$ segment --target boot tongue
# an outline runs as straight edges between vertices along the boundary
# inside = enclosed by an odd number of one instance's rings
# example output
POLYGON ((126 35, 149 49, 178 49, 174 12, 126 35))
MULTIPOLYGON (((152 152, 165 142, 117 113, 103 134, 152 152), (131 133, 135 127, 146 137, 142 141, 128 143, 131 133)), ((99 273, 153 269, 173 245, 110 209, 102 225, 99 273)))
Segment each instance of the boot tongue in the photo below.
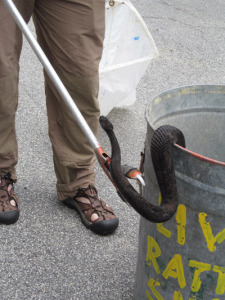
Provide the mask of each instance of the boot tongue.
POLYGON ((94 187, 90 186, 89 185, 89 189, 85 191, 88 196, 96 196, 97 194, 97 192, 94 187))

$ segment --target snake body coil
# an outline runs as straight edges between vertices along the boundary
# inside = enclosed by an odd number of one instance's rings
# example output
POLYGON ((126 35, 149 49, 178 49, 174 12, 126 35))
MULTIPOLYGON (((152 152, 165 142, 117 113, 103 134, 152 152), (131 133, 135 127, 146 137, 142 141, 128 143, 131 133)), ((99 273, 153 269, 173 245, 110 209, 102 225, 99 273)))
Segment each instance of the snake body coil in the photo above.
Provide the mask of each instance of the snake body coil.
POLYGON ((110 173, 118 189, 118 194, 124 199, 143 217, 152 222, 164 222, 169 220, 173 216, 176 211, 178 203, 178 199, 172 153, 172 144, 175 143, 185 148, 185 140, 181 131, 173 126, 167 125, 161 126, 154 132, 151 143, 151 152, 153 165, 161 194, 162 201, 160 206, 153 205, 138 193, 129 182, 121 170, 121 156, 119 144, 113 130, 113 126, 106 117, 100 117, 100 124, 107 134, 110 140, 112 151, 110 167, 110 173))

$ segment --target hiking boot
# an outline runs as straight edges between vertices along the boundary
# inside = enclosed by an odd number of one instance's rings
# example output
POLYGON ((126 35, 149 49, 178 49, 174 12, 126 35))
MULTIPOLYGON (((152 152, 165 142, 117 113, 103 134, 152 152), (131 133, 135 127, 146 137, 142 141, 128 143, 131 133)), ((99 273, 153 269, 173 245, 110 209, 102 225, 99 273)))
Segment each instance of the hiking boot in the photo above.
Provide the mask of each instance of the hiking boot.
POLYGON ((13 181, 10 177, 10 173, 8 173, 8 174, 4 176, 0 176, 0 223, 3 224, 7 224, 7 225, 15 223, 18 219, 19 217, 18 200, 14 193, 13 181))
POLYGON ((88 188, 80 188, 77 193, 75 197, 64 200, 63 203, 69 207, 77 210, 80 215, 82 221, 87 228, 93 231, 98 234, 103 235, 109 234, 113 232, 118 227, 119 221, 115 215, 111 207, 106 204, 103 200, 98 197, 98 193, 96 188, 90 185, 88 188))

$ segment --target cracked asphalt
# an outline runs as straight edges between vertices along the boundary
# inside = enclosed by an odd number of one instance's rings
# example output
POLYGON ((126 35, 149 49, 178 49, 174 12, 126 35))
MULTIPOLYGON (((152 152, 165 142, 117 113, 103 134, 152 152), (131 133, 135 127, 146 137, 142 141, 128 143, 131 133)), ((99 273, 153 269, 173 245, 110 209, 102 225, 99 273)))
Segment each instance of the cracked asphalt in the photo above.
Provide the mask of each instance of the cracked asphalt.
MULTIPOLYGON (((82 299, 105 299, 109 300, 124 299, 132 299, 133 295, 138 244, 139 217, 137 213, 119 199, 113 187, 98 166, 97 169, 97 186, 100 192, 100 196, 112 205, 120 220, 119 228, 113 235, 104 237, 97 236, 83 227, 77 214, 61 204, 56 198, 55 181, 52 159, 52 151, 48 136, 42 68, 25 40, 21 58, 20 91, 17 119, 17 133, 19 146, 18 181, 16 185, 16 192, 19 198, 21 213, 19 221, 15 225, 1 226, 0 241, 0 268, 1 272, 0 283, 0 298, 4 300, 23 299, 59 300, 82 299)), ((156 1, 152 0, 134 0, 132 2, 145 21, 153 37, 159 52, 159 57, 153 61, 137 88, 137 102, 129 108, 114 108, 108 116, 114 126, 121 148, 123 163, 131 163, 135 166, 139 165, 140 153, 144 145, 146 129, 145 112, 149 101, 164 91, 181 86, 196 84, 224 84, 225 78, 225 0, 156 1)), ((110 155, 109 142, 104 132, 100 129, 99 142, 110 155)))

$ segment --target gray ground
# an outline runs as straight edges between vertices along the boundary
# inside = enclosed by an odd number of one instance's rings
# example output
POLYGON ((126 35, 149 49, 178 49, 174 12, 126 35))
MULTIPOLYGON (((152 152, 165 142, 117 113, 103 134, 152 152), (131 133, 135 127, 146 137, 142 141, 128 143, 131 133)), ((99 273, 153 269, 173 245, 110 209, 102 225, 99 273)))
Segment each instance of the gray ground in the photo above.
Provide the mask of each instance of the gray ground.
MULTIPOLYGON (((0 299, 60 299, 64 300, 75 299, 132 299, 138 246, 139 215, 119 199, 113 187, 99 168, 97 183, 101 196, 107 199, 120 219, 120 225, 115 234, 105 237, 100 237, 85 229, 76 213, 63 206, 56 198, 55 179, 51 155, 51 147, 47 133, 47 124, 43 86, 42 68, 25 41, 21 59, 20 99, 17 117, 17 128, 20 158, 17 170, 19 179, 16 189, 20 202, 21 215, 18 222, 11 226, 1 226, 0 279, 0 299)), ((108 115, 114 126, 120 143, 124 162, 131 162, 138 167, 140 154, 145 139, 146 123, 144 115, 148 102, 163 91, 180 86, 192 84, 223 84, 225 79, 225 57, 224 53, 225 37, 225 0, 199 0, 179 1, 134 0, 133 3, 144 19, 154 39, 160 54, 153 62, 138 87, 137 94, 137 101, 133 106, 126 109, 115 109, 108 115)), ((103 147, 110 153, 109 143, 105 134, 100 130, 99 140, 103 147)))

